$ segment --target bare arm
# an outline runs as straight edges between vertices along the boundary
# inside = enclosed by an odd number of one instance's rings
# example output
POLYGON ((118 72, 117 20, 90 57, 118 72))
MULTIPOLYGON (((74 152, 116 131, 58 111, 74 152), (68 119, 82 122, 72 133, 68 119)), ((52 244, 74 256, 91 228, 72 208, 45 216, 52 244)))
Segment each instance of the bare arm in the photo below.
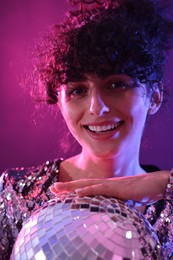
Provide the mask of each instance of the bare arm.
POLYGON ((112 196, 124 200, 132 200, 140 202, 143 204, 150 204, 158 200, 163 199, 165 195, 166 189, 170 175, 170 171, 159 171, 152 173, 147 174, 143 174, 136 176, 126 177, 122 177, 106 179, 83 179, 75 181, 68 182, 62 183, 56 183, 50 188, 52 192, 58 196, 64 192, 76 192, 79 196, 83 196, 100 194, 108 196, 112 196))

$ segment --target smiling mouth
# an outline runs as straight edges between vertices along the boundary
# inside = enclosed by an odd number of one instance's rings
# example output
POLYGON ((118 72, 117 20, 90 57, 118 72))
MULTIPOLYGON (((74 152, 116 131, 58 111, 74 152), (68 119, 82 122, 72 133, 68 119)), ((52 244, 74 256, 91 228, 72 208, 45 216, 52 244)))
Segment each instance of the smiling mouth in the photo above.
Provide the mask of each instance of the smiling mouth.
POLYGON ((123 123, 123 121, 120 121, 114 124, 110 124, 101 126, 93 126, 87 125, 83 127, 85 128, 91 132, 96 133, 103 133, 113 131, 119 128, 123 123))

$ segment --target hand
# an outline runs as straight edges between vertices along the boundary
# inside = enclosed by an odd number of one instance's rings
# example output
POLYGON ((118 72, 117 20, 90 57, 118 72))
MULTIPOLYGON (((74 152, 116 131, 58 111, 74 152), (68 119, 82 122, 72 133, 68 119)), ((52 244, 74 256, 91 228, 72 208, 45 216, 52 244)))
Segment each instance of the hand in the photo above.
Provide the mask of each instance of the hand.
POLYGON ((148 174, 143 174, 135 176, 125 177, 118 177, 106 179, 82 179, 74 181, 68 182, 59 182, 55 183, 52 187, 50 187, 51 192, 58 196, 64 193, 76 192, 78 196, 83 197, 81 196, 98 195, 103 195, 115 197, 119 199, 126 200, 133 200, 141 203, 147 205, 164 198, 166 187, 170 173, 169 171, 161 171, 148 174))

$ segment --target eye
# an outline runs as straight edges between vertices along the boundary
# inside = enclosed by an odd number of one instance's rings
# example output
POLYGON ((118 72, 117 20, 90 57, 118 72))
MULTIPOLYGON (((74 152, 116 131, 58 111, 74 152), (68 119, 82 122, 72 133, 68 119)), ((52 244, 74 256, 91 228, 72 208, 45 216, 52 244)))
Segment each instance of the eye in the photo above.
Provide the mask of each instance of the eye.
POLYGON ((130 87, 127 82, 119 81, 114 81, 116 82, 111 82, 110 85, 109 85, 111 89, 122 89, 122 90, 130 87))
POLYGON ((68 93, 71 97, 76 96, 84 96, 87 92, 87 88, 83 86, 73 86, 75 87, 71 87, 68 92, 68 93))

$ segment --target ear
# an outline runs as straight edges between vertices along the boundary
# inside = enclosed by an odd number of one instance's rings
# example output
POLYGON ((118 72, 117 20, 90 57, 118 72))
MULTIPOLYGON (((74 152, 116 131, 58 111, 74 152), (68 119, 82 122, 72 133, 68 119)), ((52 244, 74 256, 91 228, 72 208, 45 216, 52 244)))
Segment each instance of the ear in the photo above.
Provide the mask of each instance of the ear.
POLYGON ((161 82, 155 82, 152 87, 152 90, 150 99, 150 103, 148 111, 148 114, 151 115, 155 114, 159 109, 161 107, 163 100, 163 83, 161 82))

